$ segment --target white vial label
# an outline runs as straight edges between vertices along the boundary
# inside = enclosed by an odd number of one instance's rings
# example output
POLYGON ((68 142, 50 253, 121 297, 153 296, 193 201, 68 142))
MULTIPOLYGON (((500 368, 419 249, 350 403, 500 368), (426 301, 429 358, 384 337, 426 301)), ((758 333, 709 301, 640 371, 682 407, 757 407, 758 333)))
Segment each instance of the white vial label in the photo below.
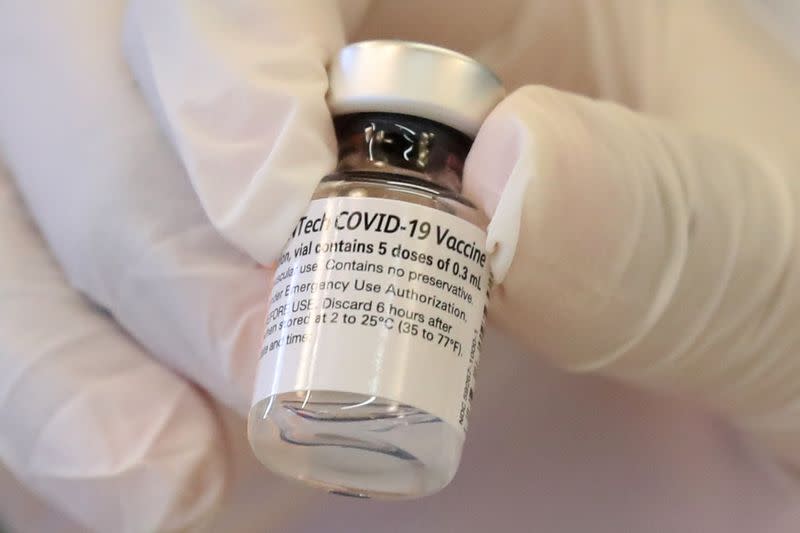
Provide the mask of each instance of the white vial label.
POLYGON ((312 201, 306 215, 298 223, 279 262, 275 276, 254 395, 254 403, 276 394, 306 390, 338 391, 386 398, 421 409, 465 431, 482 337, 490 281, 484 231, 459 217, 428 207, 395 200, 372 198, 334 197, 312 201))

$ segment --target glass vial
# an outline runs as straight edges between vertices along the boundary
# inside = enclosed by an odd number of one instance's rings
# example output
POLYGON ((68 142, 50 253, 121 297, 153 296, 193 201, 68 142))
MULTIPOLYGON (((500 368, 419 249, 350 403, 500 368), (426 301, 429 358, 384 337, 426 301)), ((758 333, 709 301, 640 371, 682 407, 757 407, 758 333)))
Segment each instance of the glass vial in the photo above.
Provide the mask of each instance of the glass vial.
POLYGON ((486 217, 460 194, 463 164, 479 124, 504 93, 498 79, 474 60, 439 47, 394 41, 373 41, 347 46, 331 65, 329 98, 339 144, 339 162, 335 172, 321 180, 305 216, 299 220, 277 265, 248 430, 251 445, 258 459, 275 472, 343 495, 400 499, 428 495, 446 486, 456 473, 464 441, 491 282, 485 245, 486 217))

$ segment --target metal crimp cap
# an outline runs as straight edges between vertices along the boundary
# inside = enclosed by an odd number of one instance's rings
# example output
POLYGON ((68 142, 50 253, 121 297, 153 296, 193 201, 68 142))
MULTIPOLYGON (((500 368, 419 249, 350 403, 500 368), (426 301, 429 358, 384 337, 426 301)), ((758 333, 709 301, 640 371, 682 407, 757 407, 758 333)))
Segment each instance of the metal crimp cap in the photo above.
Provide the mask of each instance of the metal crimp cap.
POLYGON ((505 91, 499 78, 487 67, 467 56, 441 47, 408 41, 379 40, 354 43, 343 48, 333 60, 329 68, 330 85, 327 97, 329 107, 333 115, 367 112, 385 112, 405 114, 428 119, 450 126, 473 138, 487 115, 504 96, 505 91))

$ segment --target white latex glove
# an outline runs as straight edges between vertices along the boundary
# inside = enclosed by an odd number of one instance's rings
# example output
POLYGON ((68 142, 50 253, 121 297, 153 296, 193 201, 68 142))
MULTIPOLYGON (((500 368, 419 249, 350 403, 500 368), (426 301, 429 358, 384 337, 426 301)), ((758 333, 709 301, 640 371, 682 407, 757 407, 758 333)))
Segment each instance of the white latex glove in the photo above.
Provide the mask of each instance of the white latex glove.
POLYGON ((523 87, 501 104, 483 126, 465 171, 465 189, 495 217, 490 234, 500 248, 518 246, 512 263, 501 253, 495 266, 505 278, 493 300, 495 321, 531 348, 568 370, 600 372, 639 386, 690 398, 718 411, 793 466, 800 465, 800 246, 797 209, 800 204, 800 155, 796 135, 800 112, 800 60, 728 2, 616 2, 585 2, 587 47, 577 53, 586 71, 594 72, 598 95, 626 103, 643 113, 541 87, 523 87))
MULTIPOLYGON (((0 179, 0 460, 25 484, 80 523, 100 532, 178 531, 196 527, 213 516, 244 470, 273 481, 240 444, 245 431, 242 421, 223 427, 217 401, 246 415, 266 310, 269 273, 226 243, 209 223, 179 162, 142 99, 122 56, 123 1, 93 0, 66 3, 42 0, 0 6, 0 149, 45 240, 35 230, 4 171, 0 179)), ((298 487, 260 484, 261 512, 275 523, 303 502, 298 487)), ((313 163, 312 174, 319 176, 333 149, 320 139, 318 148, 303 152, 313 163)), ((317 80, 319 127, 331 127, 323 104, 324 76, 317 80)), ((279 115, 265 114, 258 121, 277 132, 283 127, 279 115)), ((292 106, 285 100, 272 103, 272 110, 285 114, 292 106)), ((279 11, 266 6, 258 16, 263 22, 279 11)), ((262 48, 279 35, 264 28, 262 48)), ((308 137, 324 139, 314 129, 308 137)), ((271 144, 258 142, 267 154, 271 144)))
MULTIPOLYGON (((534 82, 620 101, 659 118, 647 119, 618 107, 543 88, 523 88, 498 107, 478 136, 465 175, 466 192, 492 212, 499 202, 490 237, 497 245, 496 270, 507 275, 495 298, 494 318, 532 349, 569 368, 598 369, 640 385, 692 396, 722 411, 778 451, 792 450, 797 425, 791 411, 800 377, 791 360, 798 341, 790 323, 797 313, 792 171, 800 168, 789 135, 800 111, 793 93, 800 84, 798 63, 728 3, 524 2, 459 5, 460 17, 452 22, 448 1, 424 9, 414 5, 348 3, 342 16, 331 2, 132 2, 127 17, 127 52, 138 82, 179 157, 170 152, 129 76, 118 49, 122 2, 88 0, 68 6, 42 0, 3 10, 0 22, 4 83, 0 85, 0 146, 26 202, 67 278, 62 277, 4 181, 0 246, 0 279, 6 296, 0 305, 0 457, 18 477, 72 517, 101 532, 186 529, 210 515, 223 499, 227 440, 212 403, 183 380, 197 383, 213 398, 245 414, 264 313, 268 274, 220 238, 216 230, 261 263, 272 261, 318 180, 333 163, 332 131, 324 104, 324 61, 347 39, 385 36, 415 38, 459 49, 489 62, 513 88, 534 82), (67 281, 111 313, 101 314, 67 287, 67 281)), ((280 483, 259 495, 265 516, 284 517, 298 493, 280 483)))

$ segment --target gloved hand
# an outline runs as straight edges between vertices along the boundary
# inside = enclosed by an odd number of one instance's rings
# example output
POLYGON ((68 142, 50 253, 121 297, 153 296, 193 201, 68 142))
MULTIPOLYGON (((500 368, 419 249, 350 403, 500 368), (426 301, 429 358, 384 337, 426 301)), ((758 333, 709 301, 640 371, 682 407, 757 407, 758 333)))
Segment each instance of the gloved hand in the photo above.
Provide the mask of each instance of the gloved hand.
MULTIPOLYGON (((793 171, 800 169, 791 134, 800 112, 795 95, 800 73, 796 59, 730 3, 517 2, 458 4, 459 20, 451 20, 452 3, 421 5, 299 2, 131 2, 126 15, 125 52, 152 115, 134 85, 119 50, 122 2, 86 0, 79 7, 41 0, 4 10, 0 19, 4 81, 0 86, 0 149, 47 244, 42 243, 4 179, 0 234, 0 459, 33 489, 83 523, 98 530, 152 531, 188 528, 211 514, 222 499, 230 453, 215 401, 245 414, 265 309, 269 273, 256 265, 272 261, 318 180, 334 163, 334 142, 324 99, 326 59, 347 40, 389 36, 422 40, 462 50, 490 64, 515 92, 493 112, 478 135, 465 172, 465 192, 494 216, 489 232, 499 284, 491 316, 501 326, 562 367, 602 372, 641 386, 690 397, 724 412, 736 424, 795 465, 798 425, 792 413, 800 376, 793 364, 798 313, 793 171), (649 116, 561 91, 618 101, 649 116), (100 312, 69 285, 107 311, 100 312)), ((282 484, 263 498, 265 515, 284 512, 294 494, 282 484)))

